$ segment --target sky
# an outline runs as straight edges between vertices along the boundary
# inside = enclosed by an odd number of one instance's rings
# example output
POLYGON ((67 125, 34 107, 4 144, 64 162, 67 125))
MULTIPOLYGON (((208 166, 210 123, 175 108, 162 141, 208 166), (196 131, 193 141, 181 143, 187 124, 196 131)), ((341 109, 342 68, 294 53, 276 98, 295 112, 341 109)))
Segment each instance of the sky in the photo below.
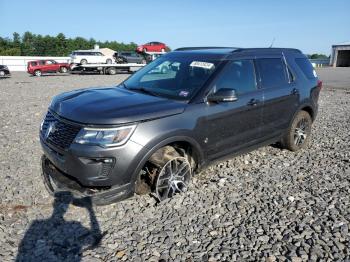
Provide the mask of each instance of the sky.
POLYGON ((14 0, 10 1, 0 0, 1 37, 12 37, 13 32, 23 33, 27 31, 37 34, 48 35, 56 35, 62 32, 68 37, 81 36, 87 38, 93 38, 100 41, 113 40, 126 43, 133 42, 140 44, 152 41, 164 42, 173 49, 186 46, 223 46, 246 47, 269 47, 275 38, 273 47, 287 47, 300 48, 305 54, 320 53, 330 55, 331 45, 350 40, 350 0, 240 0, 180 0, 164 1, 154 0, 150 1, 132 0, 73 0, 46 1, 42 0, 14 0))

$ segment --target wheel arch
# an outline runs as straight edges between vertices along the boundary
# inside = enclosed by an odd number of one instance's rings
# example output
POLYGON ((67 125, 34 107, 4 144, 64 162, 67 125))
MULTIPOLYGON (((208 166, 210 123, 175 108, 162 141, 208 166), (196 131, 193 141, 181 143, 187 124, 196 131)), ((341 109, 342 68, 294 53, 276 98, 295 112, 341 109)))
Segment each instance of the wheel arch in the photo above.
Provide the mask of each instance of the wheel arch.
POLYGON ((204 159, 204 155, 202 150, 200 146, 193 138, 186 136, 175 136, 173 137, 167 138, 157 142, 152 145, 145 147, 147 151, 139 162, 131 177, 131 184, 135 184, 138 175, 149 159, 156 151, 165 146, 173 146, 184 149, 191 152, 191 157, 193 157, 196 164, 196 170, 200 169, 203 163, 204 159))
POLYGON ((315 114, 314 110, 311 105, 304 105, 298 110, 301 111, 306 111, 311 117, 312 121, 316 120, 315 119, 315 114))

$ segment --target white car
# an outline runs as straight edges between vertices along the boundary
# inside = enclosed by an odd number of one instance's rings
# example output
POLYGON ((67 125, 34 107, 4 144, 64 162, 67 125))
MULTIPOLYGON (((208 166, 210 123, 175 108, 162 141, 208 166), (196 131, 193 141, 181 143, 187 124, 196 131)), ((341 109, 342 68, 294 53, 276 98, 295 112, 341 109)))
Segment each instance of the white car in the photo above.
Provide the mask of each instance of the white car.
POLYGON ((81 64, 94 64, 98 63, 99 64, 103 63, 112 64, 114 60, 112 56, 106 56, 100 52, 95 50, 76 50, 78 51, 73 51, 71 55, 70 54, 71 59, 70 63, 81 64))

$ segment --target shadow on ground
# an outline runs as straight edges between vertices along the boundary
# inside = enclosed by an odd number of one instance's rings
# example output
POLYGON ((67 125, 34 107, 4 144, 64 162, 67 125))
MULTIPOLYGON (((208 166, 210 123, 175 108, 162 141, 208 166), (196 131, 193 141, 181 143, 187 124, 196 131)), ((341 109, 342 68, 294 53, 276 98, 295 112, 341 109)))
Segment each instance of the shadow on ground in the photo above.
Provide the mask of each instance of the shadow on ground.
POLYGON ((64 216, 71 202, 77 203, 70 192, 59 192, 55 194, 55 199, 53 205, 53 212, 50 218, 46 219, 38 220, 33 221, 29 228, 26 232, 19 246, 16 261, 81 261, 81 256, 83 251, 96 248, 99 244, 103 236, 101 233, 100 228, 92 207, 91 199, 87 198, 78 202, 80 206, 86 208, 89 214, 90 220, 90 229, 83 226, 80 222, 74 221, 65 221, 64 216))

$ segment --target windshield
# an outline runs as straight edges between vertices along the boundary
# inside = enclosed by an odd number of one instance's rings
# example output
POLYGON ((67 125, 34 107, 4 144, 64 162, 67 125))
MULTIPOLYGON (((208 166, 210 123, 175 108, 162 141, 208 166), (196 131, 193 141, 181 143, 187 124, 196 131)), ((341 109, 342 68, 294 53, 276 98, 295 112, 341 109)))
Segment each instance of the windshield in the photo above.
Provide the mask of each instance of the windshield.
POLYGON ((150 94, 177 100, 190 100, 196 92, 202 87, 218 66, 219 60, 202 59, 197 59, 182 57, 166 57, 162 56, 138 71, 124 82, 125 87, 132 90, 138 90, 150 94))

